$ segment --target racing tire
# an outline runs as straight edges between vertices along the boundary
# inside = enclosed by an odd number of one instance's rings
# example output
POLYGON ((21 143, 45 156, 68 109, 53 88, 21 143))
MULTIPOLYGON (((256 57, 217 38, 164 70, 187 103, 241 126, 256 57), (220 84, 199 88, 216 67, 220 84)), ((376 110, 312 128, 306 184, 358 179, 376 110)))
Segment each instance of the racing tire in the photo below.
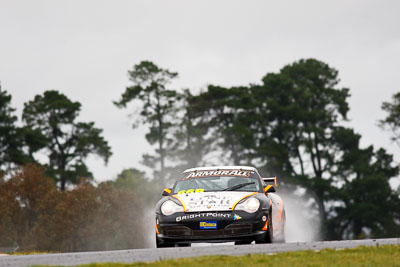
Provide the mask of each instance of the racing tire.
MULTIPOLYGON (((277 236, 274 237, 274 242, 279 243, 284 243, 286 242, 285 235, 285 227, 286 223, 284 223, 282 226, 282 228, 280 232, 277 236)), ((283 219, 281 219, 285 222, 286 220, 285 210, 283 214, 283 219)))
POLYGON ((269 243, 273 243, 274 239, 273 232, 273 226, 272 221, 271 210, 268 215, 268 222, 267 231, 265 232, 265 236, 263 240, 256 240, 257 245, 258 244, 269 243))
POLYGON ((175 243, 163 243, 159 242, 159 241, 156 236, 156 248, 164 248, 171 247, 175 247, 175 243))
POLYGON ((180 244, 176 244, 176 247, 191 247, 191 243, 182 243, 180 244))
POLYGON ((171 247, 175 247, 175 244, 173 243, 164 243, 162 244, 158 242, 156 244, 156 248, 164 248, 171 247))

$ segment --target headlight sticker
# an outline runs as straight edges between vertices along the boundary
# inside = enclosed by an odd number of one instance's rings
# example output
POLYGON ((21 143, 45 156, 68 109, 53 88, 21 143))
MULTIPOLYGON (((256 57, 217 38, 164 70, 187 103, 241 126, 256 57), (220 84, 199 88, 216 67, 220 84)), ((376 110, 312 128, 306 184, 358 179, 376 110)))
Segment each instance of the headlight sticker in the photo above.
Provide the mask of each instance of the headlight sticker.
POLYGON ((183 211, 186 212, 186 206, 184 202, 176 195, 172 195, 172 197, 178 200, 181 204, 183 208, 183 211))

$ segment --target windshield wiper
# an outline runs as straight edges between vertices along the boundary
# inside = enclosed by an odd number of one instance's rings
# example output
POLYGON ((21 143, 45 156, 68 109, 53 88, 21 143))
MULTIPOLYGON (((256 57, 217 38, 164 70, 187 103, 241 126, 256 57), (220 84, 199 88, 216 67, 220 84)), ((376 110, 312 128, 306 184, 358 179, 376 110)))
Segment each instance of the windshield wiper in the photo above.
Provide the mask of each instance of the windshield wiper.
POLYGON ((253 184, 256 182, 246 182, 248 183, 244 183, 240 184, 230 187, 227 188, 220 191, 232 191, 243 187, 251 184, 253 184))

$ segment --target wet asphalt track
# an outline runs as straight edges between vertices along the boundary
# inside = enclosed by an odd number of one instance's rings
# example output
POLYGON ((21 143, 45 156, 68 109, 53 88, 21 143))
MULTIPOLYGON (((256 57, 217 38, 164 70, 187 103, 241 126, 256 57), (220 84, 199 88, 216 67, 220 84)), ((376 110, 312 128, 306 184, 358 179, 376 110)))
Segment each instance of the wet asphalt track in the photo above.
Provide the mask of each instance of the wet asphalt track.
POLYGON ((344 241, 307 242, 297 243, 244 245, 238 246, 228 245, 197 247, 184 248, 144 249, 122 250, 112 251, 90 252, 67 253, 17 256, 0 256, 0 266, 26 266, 42 264, 43 265, 72 265, 85 264, 97 262, 119 262, 130 263, 139 261, 148 262, 166 259, 201 256, 206 255, 233 255, 256 254, 266 254, 300 250, 319 250, 327 248, 337 249, 350 248, 361 246, 370 246, 394 244, 400 244, 400 238, 393 238, 389 239, 352 240, 344 241))

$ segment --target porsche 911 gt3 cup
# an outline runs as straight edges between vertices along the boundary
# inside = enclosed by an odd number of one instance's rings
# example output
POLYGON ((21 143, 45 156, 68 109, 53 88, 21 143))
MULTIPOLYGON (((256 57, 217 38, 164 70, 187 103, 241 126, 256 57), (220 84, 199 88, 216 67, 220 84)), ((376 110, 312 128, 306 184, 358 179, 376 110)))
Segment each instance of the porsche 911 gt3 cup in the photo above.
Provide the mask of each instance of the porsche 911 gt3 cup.
POLYGON ((275 192, 276 182, 276 177, 270 178, 261 178, 256 168, 244 166, 220 166, 216 167, 203 167, 188 169, 184 171, 173 187, 164 189, 163 198, 156 204, 156 247, 187 246, 195 242, 235 242, 235 244, 249 244, 253 241, 260 243, 285 242, 285 211, 282 200, 275 192))

